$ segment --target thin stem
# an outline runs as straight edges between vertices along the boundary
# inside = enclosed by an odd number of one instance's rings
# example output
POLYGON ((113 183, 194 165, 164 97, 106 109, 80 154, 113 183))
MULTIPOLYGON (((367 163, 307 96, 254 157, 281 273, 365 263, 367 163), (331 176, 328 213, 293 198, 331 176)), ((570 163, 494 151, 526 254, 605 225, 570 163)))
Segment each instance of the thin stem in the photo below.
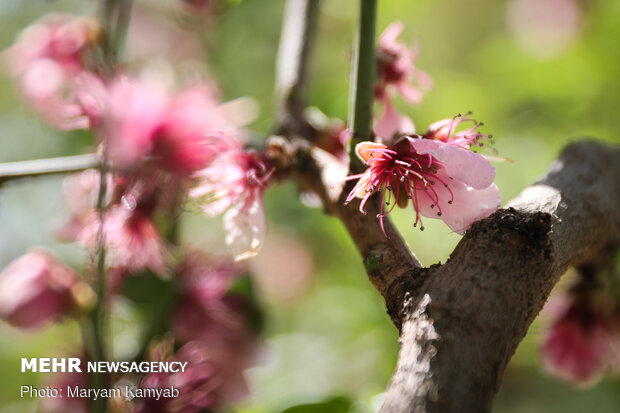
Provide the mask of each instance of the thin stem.
POLYGON ((292 125, 303 125, 303 111, 306 105, 308 63, 316 30, 320 0, 287 0, 283 20, 276 65, 276 81, 275 90, 278 115, 279 133, 290 130, 292 125))
POLYGON ((118 9, 117 25, 116 28, 114 42, 114 49, 117 54, 117 60, 119 55, 122 59, 122 57, 130 21, 131 15, 132 14, 133 0, 121 0, 118 9))
MULTIPOLYGON (((91 316, 92 329, 93 337, 92 336, 93 354, 90 356, 96 361, 104 361, 106 358, 106 353, 104 341, 105 320, 104 307, 106 301, 107 291, 105 264, 106 251, 105 244, 105 230, 104 226, 106 207, 107 179, 108 170, 105 153, 100 166, 100 174, 99 189, 96 208, 99 216, 99 226, 96 249, 96 269, 94 283, 94 289, 97 295, 97 299, 96 304, 91 316)), ((91 377, 93 386, 98 389, 104 388, 105 380, 105 376, 95 373, 91 377)), ((105 399, 99 399, 93 400, 93 409, 98 413, 105 411, 105 399)))
MULTIPOLYGON (((351 142, 351 148, 360 141, 371 138, 372 112, 374 97, 375 69, 375 35, 377 0, 360 0, 360 15, 357 28, 354 52, 354 62, 351 76, 350 107, 349 126, 353 134, 353 138, 351 142)), ((359 165, 359 162, 350 149, 351 165, 359 165)))
POLYGON ((100 163, 100 157, 96 154, 79 155, 53 158, 3 163, 0 163, 0 183, 16 179, 77 172, 92 168, 98 167, 100 163))
POLYGON ((114 31, 115 27, 114 18, 118 0, 102 0, 101 7, 101 11, 104 33, 103 42, 102 40, 103 58, 106 66, 114 67, 117 59, 116 48, 115 50, 114 31))

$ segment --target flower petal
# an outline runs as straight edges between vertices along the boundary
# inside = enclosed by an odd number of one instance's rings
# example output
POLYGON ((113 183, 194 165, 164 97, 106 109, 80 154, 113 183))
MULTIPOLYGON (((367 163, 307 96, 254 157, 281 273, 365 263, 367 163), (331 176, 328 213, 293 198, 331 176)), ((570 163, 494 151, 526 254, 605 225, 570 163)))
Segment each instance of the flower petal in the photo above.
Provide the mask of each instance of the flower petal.
POLYGON ((404 23, 401 21, 395 21, 388 26, 382 33, 380 36, 379 43, 380 47, 387 49, 391 48, 396 41, 396 40, 400 35, 404 28, 404 23))
POLYGON ((449 179, 446 174, 441 172, 437 175, 449 184, 449 189, 440 184, 433 185, 431 189, 418 191, 418 205, 420 213, 424 216, 431 218, 440 218, 454 231, 462 235, 474 222, 487 217, 497 210, 502 203, 497 185, 493 184, 483 189, 475 189, 461 182, 449 179))
POLYGON ((448 177, 461 182, 476 189, 483 189, 491 185, 495 177, 495 168, 482 156, 474 152, 438 141, 426 139, 420 139, 408 138, 415 151, 419 154, 429 154, 444 164, 448 177))
POLYGON ((356 145, 355 150, 357 156, 362 162, 367 163, 374 158, 383 158, 382 153, 372 151, 375 149, 385 149, 388 147, 382 144, 368 141, 364 141, 356 145))
POLYGON ((262 194, 257 193, 252 195, 253 199, 248 205, 244 202, 240 203, 226 213, 223 220, 224 229, 226 234, 225 238, 226 244, 229 246, 236 262, 255 256, 261 248, 265 237, 266 223, 262 194))
POLYGON ((395 134, 415 134, 415 126, 410 118, 400 113, 396 110, 388 97, 384 99, 385 110, 384 114, 378 121, 375 127, 375 133, 379 136, 383 138, 386 142, 390 142, 393 138, 395 134))

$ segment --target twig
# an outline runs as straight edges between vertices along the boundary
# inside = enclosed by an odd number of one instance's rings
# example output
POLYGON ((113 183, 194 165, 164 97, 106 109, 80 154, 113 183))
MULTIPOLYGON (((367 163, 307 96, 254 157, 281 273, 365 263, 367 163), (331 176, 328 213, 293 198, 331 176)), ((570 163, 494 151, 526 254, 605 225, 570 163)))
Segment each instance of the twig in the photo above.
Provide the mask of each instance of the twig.
POLYGON ((87 154, 83 155, 78 155, 43 159, 23 161, 4 163, 0 163, 0 184, 11 180, 57 174, 63 174, 77 172, 92 168, 98 167, 100 163, 100 157, 96 154, 87 154))
MULTIPOLYGON (((327 212, 339 218, 347 228, 357 246, 364 261, 370 281, 386 299, 390 300, 392 287, 395 281, 399 280, 402 272, 421 266, 400 234, 388 219, 384 219, 387 238, 381 229, 376 215, 379 211, 378 197, 371 199, 366 206, 368 214, 361 214, 357 209, 359 205, 357 201, 344 205, 343 199, 337 200, 329 198, 326 184, 321 181, 321 173, 316 161, 307 150, 298 149, 295 176, 302 190, 316 193, 320 197, 327 212)), ((280 124, 277 130, 289 137, 299 136, 312 143, 314 131, 309 127, 301 114, 306 103, 304 94, 299 92, 305 90, 308 56, 313 37, 314 31, 300 28, 317 25, 306 20, 316 18, 317 10, 311 11, 311 7, 318 7, 318 1, 306 0, 288 0, 278 52, 278 67, 276 79, 276 97, 281 100, 278 103, 280 124)), ((369 65, 368 54, 374 54, 374 28, 371 34, 364 28, 363 44, 366 68, 361 71, 367 75, 374 70, 374 61, 369 65)), ((367 91, 365 98, 372 104, 372 90, 367 91)), ((394 318, 395 324, 400 325, 400 318, 394 318)), ((368 12, 364 11, 366 20, 370 18, 368 12)), ((369 113, 365 123, 371 121, 369 113)))
POLYGON ((352 150, 357 143, 362 140, 368 140, 371 136, 371 132, 374 95, 375 71, 375 33, 377 0, 360 0, 360 15, 358 22, 355 41, 354 56, 351 77, 349 124, 350 129, 353 135, 350 146, 350 163, 352 170, 360 165, 352 150))
POLYGON ((275 96, 278 116, 276 133, 290 135, 307 135, 310 127, 304 118, 303 111, 306 107, 307 95, 307 79, 309 59, 314 41, 319 12, 320 0, 288 0, 286 4, 276 63, 276 77, 275 96))

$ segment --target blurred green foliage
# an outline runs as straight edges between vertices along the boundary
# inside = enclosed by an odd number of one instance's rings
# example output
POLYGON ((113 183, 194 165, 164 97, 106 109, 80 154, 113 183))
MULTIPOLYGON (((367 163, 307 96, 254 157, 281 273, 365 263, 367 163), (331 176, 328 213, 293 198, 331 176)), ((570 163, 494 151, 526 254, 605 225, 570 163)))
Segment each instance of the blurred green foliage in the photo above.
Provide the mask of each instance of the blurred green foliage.
MULTIPOLYGON (((432 76, 435 86, 420 106, 410 107, 397 100, 398 108, 412 116, 420 132, 434 121, 472 110, 476 119, 485 121, 483 131, 496 136, 498 153, 515 161, 497 165, 497 183, 506 201, 542 174, 562 147, 578 136, 592 136, 619 143, 620 71, 620 2, 612 0, 585 0, 577 2, 581 19, 572 43, 556 55, 542 59, 520 47, 508 23, 511 2, 472 0, 392 0, 379 2, 379 31, 398 18, 407 24, 402 39, 420 44, 418 67, 432 76)), ((265 311, 265 356, 262 364, 249 372, 255 395, 238 411, 246 413, 360 412, 374 411, 392 372, 398 350, 397 333, 386 316, 382 300, 365 278, 363 264, 340 223, 317 210, 301 206, 296 188, 290 183, 268 190, 266 202, 270 234, 288 234, 305 240, 315 259, 312 285, 306 293, 293 302, 279 303, 259 298, 265 311)), ((273 96, 274 63, 284 0, 246 0, 233 2, 216 15, 202 38, 209 68, 220 85, 224 100, 248 95, 259 101, 262 113, 251 129, 261 137, 273 127, 273 96)), ((498 412, 610 412, 620 411, 620 382, 609 379, 590 389, 577 389, 545 375, 539 366, 537 346, 546 328, 545 319, 535 322, 508 369, 494 409, 498 412)), ((2 266, 34 245, 46 245, 79 269, 85 253, 55 241, 50 231, 63 217, 60 177, 10 183, 0 190, 0 262, 2 266)), ((352 37, 357 2, 350 0, 324 0, 311 72, 310 102, 332 117, 346 118, 352 37)), ((94 145, 87 133, 57 133, 46 127, 21 101, 9 77, 0 75, 0 162, 79 153, 94 145)), ((34 384, 45 377, 19 373, 19 358, 66 353, 79 342, 78 330, 73 322, 34 334, 21 333, 0 324, 0 413, 33 411, 33 404, 18 397, 21 384, 34 384)), ((9 47, 18 32, 40 16, 55 10, 85 15, 96 13, 96 1, 64 0, 0 0, 0 48, 9 47)), ((412 211, 406 210, 394 214, 395 221, 424 265, 445 260, 460 238, 439 221, 426 220, 423 234, 412 228, 412 211)), ((191 205, 183 218, 182 239, 206 249, 224 251, 218 220, 208 220, 191 205)), ((134 290, 142 296, 129 301, 118 317, 139 322, 144 294, 157 296, 158 284, 134 290)), ((136 0, 138 8, 157 8, 163 0, 136 0)))

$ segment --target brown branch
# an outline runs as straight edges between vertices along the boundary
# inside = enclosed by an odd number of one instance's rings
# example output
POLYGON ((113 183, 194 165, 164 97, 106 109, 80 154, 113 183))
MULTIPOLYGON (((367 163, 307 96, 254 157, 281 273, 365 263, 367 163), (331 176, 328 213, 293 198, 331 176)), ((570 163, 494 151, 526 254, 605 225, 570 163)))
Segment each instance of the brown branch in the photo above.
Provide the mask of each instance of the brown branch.
MULTIPOLYGON (((387 391, 381 413, 432 412, 488 412, 508 362, 557 281, 570 264, 577 266, 590 263, 603 251, 616 250, 620 241, 620 193, 615 189, 620 181, 620 149, 589 142, 574 144, 566 149, 544 179, 527 189, 504 209, 473 225, 444 265, 422 269, 398 231, 385 219, 386 238, 376 217, 380 206, 376 196, 367 203, 365 215, 359 212, 357 201, 345 206, 342 199, 351 186, 338 196, 330 193, 329 186, 322 179, 325 161, 317 158, 310 131, 302 114, 305 102, 295 90, 302 90, 307 56, 299 51, 309 49, 305 30, 294 30, 285 22, 278 61, 283 62, 292 57, 295 76, 279 69, 277 79, 280 101, 280 133, 287 136, 296 148, 295 177, 303 191, 311 191, 319 195, 327 213, 341 219, 361 253, 370 280, 385 299, 388 312, 401 331, 401 350, 396 371, 387 391), (296 145, 295 137, 301 137, 305 143, 296 145), (287 36, 298 36, 295 42, 287 36)), ((288 0, 287 19, 291 18, 291 5, 302 0, 288 0)), ((304 8, 295 8, 299 22, 304 8)))
MULTIPOLYGON (((317 165, 317 160, 307 152, 300 152, 296 178, 302 190, 315 192, 320 196, 326 212, 338 218, 344 225, 352 238, 362 257, 369 279, 387 302, 392 302, 398 299, 391 294, 399 289, 394 287, 404 278, 418 285, 422 283, 423 277, 410 278, 412 268, 420 268, 421 265, 401 235, 388 218, 384 218, 385 235, 376 216, 380 213, 380 197, 372 197, 365 206, 366 214, 362 214, 359 210, 359 200, 355 200, 345 206, 344 199, 351 186, 346 186, 338 198, 330 196, 327 191, 328 185, 321 180, 322 172, 317 165)), ((396 325, 400 325, 400 315, 396 312, 392 319, 396 325)))
POLYGON ((305 143, 295 142, 297 158, 296 167, 294 173, 302 191, 314 192, 320 196, 327 213, 338 217, 344 224, 351 235, 361 254, 371 281, 387 301, 394 301, 388 295, 394 282, 400 279, 403 272, 421 266, 404 240, 388 219, 384 220, 387 237, 383 234, 376 216, 379 212, 379 199, 372 199, 366 206, 367 214, 361 214, 358 210, 359 205, 358 200, 345 206, 341 194, 340 199, 328 195, 329 185, 322 182, 320 164, 313 156, 312 142, 316 131, 306 120, 302 113, 306 105, 305 93, 309 58, 319 6, 319 0, 288 0, 286 7, 277 60, 276 83, 276 92, 277 106, 279 111, 277 132, 288 137, 292 141, 299 136, 305 143))
POLYGON ((401 303, 403 321, 399 361, 382 408, 381 413, 426 412, 488 412, 507 364, 530 325, 542 307, 556 282, 569 266, 583 264, 596 259, 601 251, 616 248, 620 242, 620 193, 616 190, 620 178, 620 149, 607 147, 593 142, 581 142, 568 147, 541 181, 525 190, 503 210, 472 226, 445 264, 427 269, 428 277, 420 289, 402 282, 393 296, 402 296, 401 303))

